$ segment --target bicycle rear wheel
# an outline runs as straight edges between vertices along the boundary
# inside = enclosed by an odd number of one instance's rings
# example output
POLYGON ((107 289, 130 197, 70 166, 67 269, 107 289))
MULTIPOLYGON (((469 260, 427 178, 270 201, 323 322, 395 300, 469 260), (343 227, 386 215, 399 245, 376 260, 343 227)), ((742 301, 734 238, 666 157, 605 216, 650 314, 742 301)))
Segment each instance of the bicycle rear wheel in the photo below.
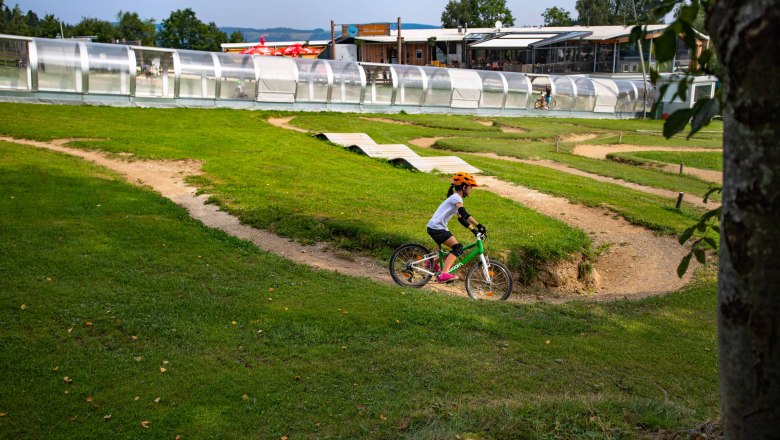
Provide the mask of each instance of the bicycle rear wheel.
POLYGON ((482 262, 471 267, 466 278, 466 289, 469 296, 474 299, 495 300, 506 300, 512 292, 513 282, 511 274, 505 265, 497 261, 489 261, 487 269, 490 275, 490 283, 487 282, 482 262))
POLYGON ((389 267, 391 276, 396 283, 402 286, 409 287, 422 287, 430 281, 432 275, 417 269, 418 264, 423 267, 424 263, 417 263, 430 253, 428 249, 418 244, 410 243, 402 245, 396 249, 391 257, 389 267))

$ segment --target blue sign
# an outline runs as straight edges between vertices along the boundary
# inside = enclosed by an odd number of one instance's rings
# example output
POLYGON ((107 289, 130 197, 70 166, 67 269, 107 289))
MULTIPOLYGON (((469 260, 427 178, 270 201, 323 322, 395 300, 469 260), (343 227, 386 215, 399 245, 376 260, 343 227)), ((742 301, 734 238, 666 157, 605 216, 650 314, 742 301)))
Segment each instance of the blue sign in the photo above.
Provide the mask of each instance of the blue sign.
POLYGON ((358 28, 355 24, 350 24, 347 30, 348 35, 353 38, 357 36, 359 31, 358 28))

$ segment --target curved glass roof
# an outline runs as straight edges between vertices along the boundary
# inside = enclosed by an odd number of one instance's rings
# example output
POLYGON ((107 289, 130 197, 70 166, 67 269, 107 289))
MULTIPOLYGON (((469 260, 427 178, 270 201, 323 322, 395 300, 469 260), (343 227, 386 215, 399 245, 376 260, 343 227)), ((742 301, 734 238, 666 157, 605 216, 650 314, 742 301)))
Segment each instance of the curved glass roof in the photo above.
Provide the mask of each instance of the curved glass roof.
POLYGON ((172 105, 234 105, 261 108, 287 108, 298 103, 333 106, 348 105, 371 111, 388 111, 394 107, 441 112, 441 108, 485 110, 492 112, 515 114, 532 111, 534 102, 548 84, 557 103, 553 112, 586 112, 622 114, 637 114, 649 109, 655 95, 654 87, 639 80, 553 75, 544 75, 390 64, 366 63, 180 50, 0 35, 0 97, 4 91, 27 92, 34 101, 40 92, 89 96, 90 102, 114 102, 118 100, 151 102, 155 100, 172 105), (289 107, 273 107, 281 103, 289 107))

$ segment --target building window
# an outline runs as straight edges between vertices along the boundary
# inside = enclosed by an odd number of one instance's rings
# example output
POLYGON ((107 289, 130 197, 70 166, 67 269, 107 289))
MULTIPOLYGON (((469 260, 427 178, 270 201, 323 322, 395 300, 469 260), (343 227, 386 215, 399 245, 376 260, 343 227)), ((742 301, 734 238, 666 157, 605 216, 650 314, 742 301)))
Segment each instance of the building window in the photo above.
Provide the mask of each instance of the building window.
POLYGON ((693 100, 694 104, 702 99, 710 98, 712 94, 712 84, 706 85, 698 85, 694 87, 693 100))
POLYGON ((418 50, 420 49, 416 50, 416 59, 418 60, 422 60, 422 50, 418 50))

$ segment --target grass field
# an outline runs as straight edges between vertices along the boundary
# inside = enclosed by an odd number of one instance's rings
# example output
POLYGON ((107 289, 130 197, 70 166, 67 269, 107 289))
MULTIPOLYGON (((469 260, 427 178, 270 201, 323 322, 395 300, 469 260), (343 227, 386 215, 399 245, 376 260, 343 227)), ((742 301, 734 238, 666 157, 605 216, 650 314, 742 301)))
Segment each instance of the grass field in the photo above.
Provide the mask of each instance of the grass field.
MULTIPOLYGON (((307 135, 273 127, 265 121, 266 113, 228 110, 176 109, 131 109, 99 107, 35 106, 6 104, 0 107, 0 133, 31 139, 91 138, 71 145, 117 153, 131 153, 138 157, 171 159, 192 158, 203 161, 204 176, 191 181, 213 195, 213 200, 246 223, 306 242, 331 240, 346 249, 364 251, 387 259, 394 248, 407 241, 431 242, 425 231, 425 225, 432 212, 445 196, 448 188, 448 177, 412 172, 390 166, 386 163, 355 154, 307 135)), ((589 240, 583 232, 483 190, 469 199, 469 207, 494 234, 489 246, 496 255, 503 255, 518 269, 539 261, 554 261, 581 252, 589 246, 589 240)), ((426 128, 392 125, 398 129, 425 133, 426 128)), ((384 128, 389 124, 348 118, 343 118, 384 128)), ((324 122, 334 118, 328 114, 322 114, 324 122)))
MULTIPOLYGON (((294 124, 314 132, 365 132, 381 143, 408 143, 412 138, 445 137, 436 144, 443 150, 414 148, 420 155, 447 155, 456 152, 487 151, 520 158, 535 157, 555 160, 589 172, 689 194, 704 194, 711 185, 695 178, 571 155, 572 144, 562 144, 562 154, 553 152, 555 136, 593 133, 604 138, 620 131, 637 135, 659 140, 660 121, 597 121, 543 118, 481 118, 441 115, 348 115, 332 113, 291 113, 193 109, 152 109, 5 104, 0 107, 0 134, 32 139, 89 138, 70 145, 116 153, 130 153, 140 158, 169 159, 189 158, 202 160, 205 175, 190 181, 213 195, 213 201, 246 223, 303 241, 331 241, 346 249, 364 251, 386 259, 398 244, 408 241, 429 241, 423 224, 447 190, 447 177, 405 171, 295 132, 271 126, 266 121, 267 117, 295 115, 294 124), (503 133, 499 126, 522 128, 524 133, 503 133), (407 125, 383 122, 389 118, 407 125), (496 126, 482 124, 491 120, 496 126)), ((685 203, 681 211, 674 210, 672 200, 535 166, 464 155, 469 162, 502 179, 591 206, 603 206, 632 221, 663 233, 678 233, 692 223, 703 211, 685 203)), ((482 190, 478 191, 468 202, 470 210, 492 230, 491 249, 520 271, 545 261, 555 261, 587 249, 590 241, 582 232, 482 190)), ((718 135, 707 131, 698 142, 714 146, 718 135)), ((688 146, 691 141, 673 139, 665 142, 688 146)))
POLYGON ((718 171, 723 171, 723 156, 721 152, 688 152, 682 151, 678 152, 656 151, 646 151, 648 152, 614 153, 607 155, 609 159, 630 163, 645 164, 651 164, 663 163, 678 164, 682 163, 687 167, 718 171))
MULTIPOLYGON (((659 430, 682 431, 719 416, 715 325, 715 280, 704 273, 699 282, 683 292, 638 301, 519 305, 489 303, 378 284, 295 265, 193 221, 182 208, 81 160, 0 141, 0 341, 0 436, 7 438, 283 438, 478 438, 483 439, 648 438, 659 430)), ((181 111, 159 123, 167 112, 83 107, 2 106, 2 133, 37 139, 70 136, 111 137, 110 141, 83 144, 168 159, 190 154, 204 159, 212 183, 225 198, 248 196, 241 184, 266 189, 256 195, 282 204, 282 186, 291 198, 300 194, 282 185, 286 167, 305 166, 305 157, 356 164, 383 179, 443 188, 442 179, 395 170, 289 133, 277 135, 249 112, 181 111), (290 144, 297 146, 304 158, 289 163, 290 144), (29 115, 30 124, 17 124, 21 110, 29 115), (210 133, 216 118, 220 136, 210 133)))

